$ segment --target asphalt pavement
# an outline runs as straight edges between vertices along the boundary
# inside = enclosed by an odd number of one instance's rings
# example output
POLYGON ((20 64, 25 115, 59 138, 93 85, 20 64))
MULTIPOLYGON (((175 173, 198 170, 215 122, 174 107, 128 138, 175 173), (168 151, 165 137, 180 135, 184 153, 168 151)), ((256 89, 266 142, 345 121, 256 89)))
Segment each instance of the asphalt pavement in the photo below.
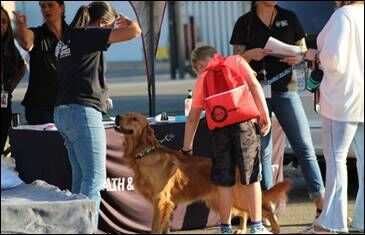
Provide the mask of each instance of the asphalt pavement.
MULTIPOLYGON (((288 197, 288 201, 286 205, 285 209, 278 217, 279 223, 281 230, 281 234, 299 234, 307 227, 311 225, 314 219, 315 213, 315 209, 314 205, 309 198, 307 191, 305 182, 302 174, 300 168, 296 168, 291 164, 284 166, 284 174, 285 178, 291 179, 293 183, 293 187, 289 193, 288 197)), ((348 199, 348 216, 351 217, 353 216, 354 207, 357 189, 357 185, 349 182, 348 199)), ((212 234, 217 232, 217 227, 212 227, 212 228, 184 231, 176 231, 171 233, 180 234, 212 234)))

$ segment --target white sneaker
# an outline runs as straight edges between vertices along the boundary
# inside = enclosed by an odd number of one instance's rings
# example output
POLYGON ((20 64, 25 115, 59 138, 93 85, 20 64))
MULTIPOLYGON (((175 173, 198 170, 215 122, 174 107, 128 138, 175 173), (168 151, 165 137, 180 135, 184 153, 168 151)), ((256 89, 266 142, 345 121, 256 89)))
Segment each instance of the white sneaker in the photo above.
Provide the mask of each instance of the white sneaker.
POLYGON ((233 231, 231 227, 219 227, 217 233, 218 234, 233 234, 233 231))
POLYGON ((250 232, 250 234, 271 234, 273 233, 269 231, 263 226, 262 226, 258 228, 251 227, 250 232))

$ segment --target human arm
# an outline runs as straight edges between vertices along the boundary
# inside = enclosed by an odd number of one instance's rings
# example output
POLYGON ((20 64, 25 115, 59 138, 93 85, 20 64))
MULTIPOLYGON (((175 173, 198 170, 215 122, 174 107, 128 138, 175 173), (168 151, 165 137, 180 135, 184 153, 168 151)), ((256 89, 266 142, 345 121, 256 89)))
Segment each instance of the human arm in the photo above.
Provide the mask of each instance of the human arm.
POLYGON ((35 36, 33 31, 27 28, 27 23, 26 16, 20 12, 13 11, 14 16, 15 30, 15 36, 17 40, 23 49, 29 52, 32 50, 34 44, 34 40, 35 36))
POLYGON ((321 66, 323 70, 336 72, 342 74, 346 72, 346 68, 349 60, 349 47, 351 44, 350 36, 351 38, 351 25, 349 17, 343 13, 342 9, 340 7, 334 14, 321 32, 318 37, 318 47, 320 50, 318 56, 321 66))
POLYGON ((120 16, 116 21, 117 28, 112 29, 112 30, 109 36, 108 43, 108 44, 130 40, 140 35, 141 34, 141 30, 137 21, 132 21, 128 18, 126 16, 120 15, 120 16))
POLYGON ((261 130, 261 134, 265 136, 269 133, 271 126, 271 122, 268 109, 266 102, 264 93, 260 84, 255 76, 255 73, 249 65, 243 58, 239 62, 240 70, 243 71, 242 74, 245 78, 250 90, 256 105, 260 113, 259 123, 261 130))
POLYGON ((23 60, 18 69, 11 79, 9 81, 9 93, 12 93, 15 89, 24 75, 26 67, 25 64, 24 60, 23 60))
POLYGON ((270 55, 268 54, 272 51, 269 49, 255 48, 248 50, 246 50, 246 46, 242 45, 233 45, 233 50, 234 54, 242 56, 249 64, 252 60, 258 61, 262 60, 265 56, 270 55))
POLYGON ((184 139, 182 151, 188 152, 188 151, 192 150, 193 146, 193 143, 197 128, 199 123, 202 110, 203 109, 199 108, 192 107, 189 113, 189 115, 185 125, 184 139))

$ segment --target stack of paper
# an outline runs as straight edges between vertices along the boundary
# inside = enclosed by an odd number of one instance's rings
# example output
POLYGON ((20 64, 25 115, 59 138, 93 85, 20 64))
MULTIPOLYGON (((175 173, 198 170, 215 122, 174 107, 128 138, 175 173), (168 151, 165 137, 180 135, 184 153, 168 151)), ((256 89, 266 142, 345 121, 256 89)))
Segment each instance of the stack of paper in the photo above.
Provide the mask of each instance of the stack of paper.
POLYGON ((293 45, 287 44, 279 40, 272 37, 270 37, 267 42, 264 48, 265 49, 269 49, 273 51, 269 54, 272 56, 281 57, 279 58, 290 56, 295 56, 300 55, 304 53, 304 51, 302 47, 293 45))

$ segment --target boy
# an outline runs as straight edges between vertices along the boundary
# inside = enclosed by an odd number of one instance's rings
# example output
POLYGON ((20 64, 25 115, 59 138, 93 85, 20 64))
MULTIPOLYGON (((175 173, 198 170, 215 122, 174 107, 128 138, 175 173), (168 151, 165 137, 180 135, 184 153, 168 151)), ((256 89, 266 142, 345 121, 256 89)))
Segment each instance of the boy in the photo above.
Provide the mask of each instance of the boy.
MULTIPOLYGON (((212 161, 211 181, 218 186, 219 213, 221 222, 219 230, 220 234, 228 234, 232 233, 231 225, 232 187, 235 183, 235 171, 236 165, 240 168, 241 184, 246 185, 250 198, 251 204, 249 209, 251 221, 251 233, 256 234, 262 234, 269 233, 262 224, 261 193, 260 182, 261 178, 259 154, 260 144, 260 138, 256 124, 251 120, 250 120, 216 129, 212 131, 211 145, 213 154, 212 161)), ((261 134, 265 135, 269 132, 271 124, 269 115, 263 92, 259 83, 256 79, 254 71, 250 67, 245 60, 240 57, 237 60, 237 66, 242 66, 242 69, 248 73, 245 80, 250 89, 260 114, 259 123, 261 130, 261 134)), ((197 80, 192 105, 185 128, 184 143, 182 152, 186 154, 192 154, 193 141, 203 108, 204 101, 203 92, 203 78, 201 77, 197 80)), ((197 74, 200 76, 218 51, 210 46, 202 46, 192 51, 192 65, 197 74)))

